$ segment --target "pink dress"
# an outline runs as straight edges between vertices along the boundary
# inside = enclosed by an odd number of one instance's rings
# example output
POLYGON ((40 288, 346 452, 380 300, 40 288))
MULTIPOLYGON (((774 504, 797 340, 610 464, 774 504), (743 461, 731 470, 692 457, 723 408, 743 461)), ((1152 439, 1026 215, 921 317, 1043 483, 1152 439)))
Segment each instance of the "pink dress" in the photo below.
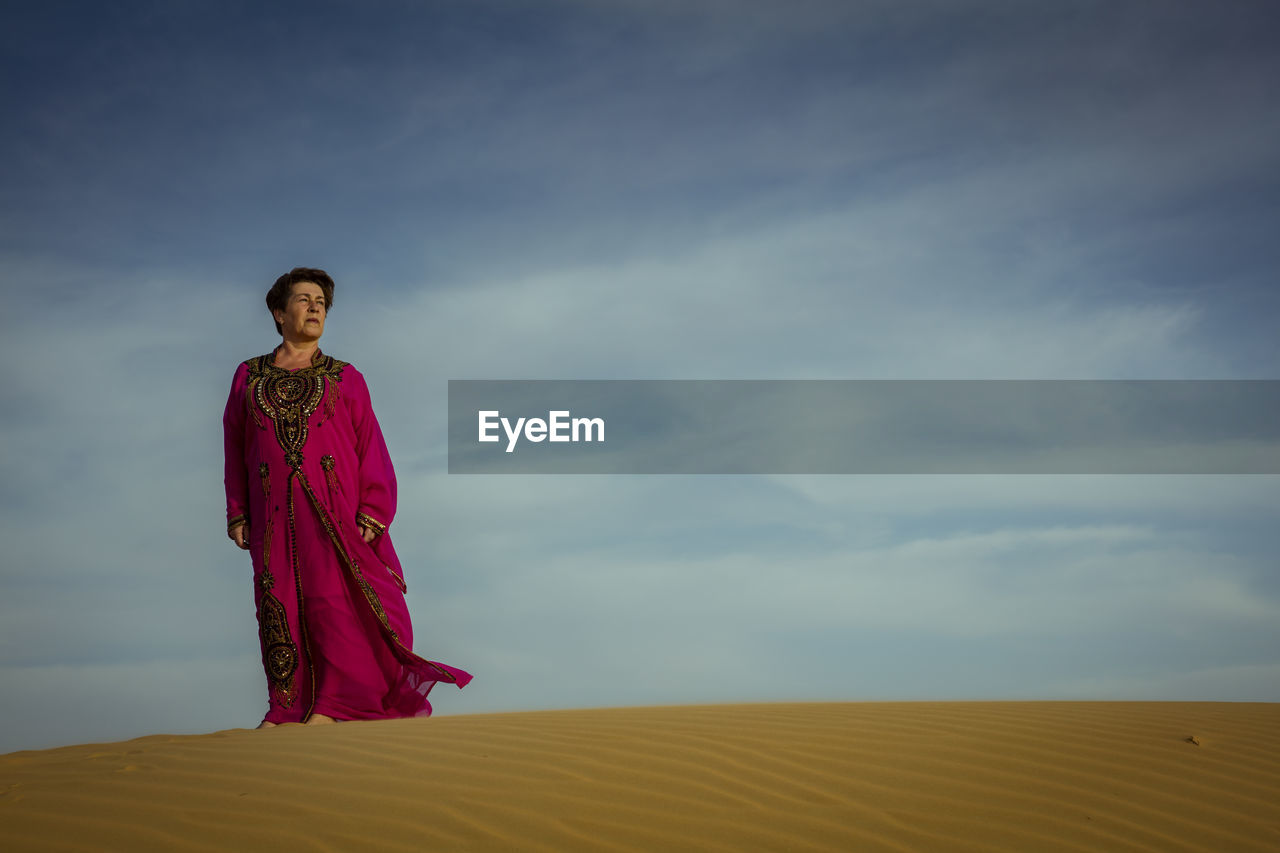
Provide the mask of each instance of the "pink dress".
POLYGON ((247 360, 237 368, 224 414, 225 466, 228 530, 247 519, 260 638, 269 696, 268 722, 301 722, 315 712, 339 719, 374 719, 427 715, 432 711, 426 695, 438 681, 464 686, 472 679, 468 672, 415 655, 402 569, 387 531, 396 511, 396 476, 362 376, 353 366, 317 351, 310 366, 292 371, 274 366, 274 353, 247 360), (371 544, 363 541, 358 524, 380 531, 371 544))

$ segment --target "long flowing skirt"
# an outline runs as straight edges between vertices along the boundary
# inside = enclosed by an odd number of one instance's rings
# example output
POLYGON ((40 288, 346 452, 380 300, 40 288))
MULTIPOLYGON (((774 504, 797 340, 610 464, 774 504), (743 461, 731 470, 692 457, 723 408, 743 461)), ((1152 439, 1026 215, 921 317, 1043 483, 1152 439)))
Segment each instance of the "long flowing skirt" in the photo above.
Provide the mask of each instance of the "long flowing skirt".
POLYGON ((344 720, 396 718, 431 714, 428 692, 441 680, 462 687, 472 679, 466 672, 412 653, 412 627, 400 579, 363 540, 354 524, 334 517, 303 478, 291 476, 287 512, 279 514, 287 530, 264 530, 255 546, 259 550, 272 543, 255 565, 269 564, 255 575, 255 597, 270 701, 267 722, 304 722, 313 712, 344 720))

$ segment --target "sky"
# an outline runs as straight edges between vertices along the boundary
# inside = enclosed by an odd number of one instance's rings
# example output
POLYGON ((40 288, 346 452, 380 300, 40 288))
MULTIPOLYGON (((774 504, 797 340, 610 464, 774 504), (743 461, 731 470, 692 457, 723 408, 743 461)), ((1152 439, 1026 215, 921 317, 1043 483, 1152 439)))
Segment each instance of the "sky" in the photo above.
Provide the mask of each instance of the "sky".
POLYGON ((10 3, 0 30, 0 357, 0 678, 0 751, 254 726, 267 708, 248 561, 225 537, 220 420, 235 365, 279 343, 262 297, 291 266, 322 266, 338 283, 322 347, 363 371, 398 473, 399 511, 390 531, 406 571, 418 652, 473 672, 469 687, 433 691, 436 714, 733 701, 1043 699, 1280 701, 1280 483, 1275 475, 473 476, 447 474, 448 379, 1280 379, 1280 248, 1280 19, 1271 3, 731 0, 415 0, 254 3, 10 3))

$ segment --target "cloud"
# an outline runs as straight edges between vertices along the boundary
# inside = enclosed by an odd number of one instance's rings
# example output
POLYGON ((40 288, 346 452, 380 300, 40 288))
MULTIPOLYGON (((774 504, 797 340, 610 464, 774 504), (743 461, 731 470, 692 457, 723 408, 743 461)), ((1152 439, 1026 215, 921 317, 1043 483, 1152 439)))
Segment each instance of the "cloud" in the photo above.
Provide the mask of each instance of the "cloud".
POLYGON ((0 532, 8 545, 0 576, 7 747, 256 723, 262 691, 244 558, 223 537, 218 423, 234 364, 275 344, 261 295, 277 274, 300 262, 328 267, 340 284, 324 347, 364 371, 401 476, 400 518, 391 530, 407 568, 417 639, 432 656, 477 672, 466 692, 440 694, 439 711, 759 698, 1248 697, 1276 660, 1275 477, 462 478, 445 475, 445 382, 451 378, 1275 378, 1271 173, 1280 132, 1265 82, 1275 78, 1269 17, 1098 4, 1064 11, 1007 3, 562 3, 530 12, 519 4, 411 4, 358 13, 282 7, 249 24, 232 13, 183 7, 65 22, 33 8, 14 20, 12 132, 0 147, 15 181, 0 211, 1 355, 11 367, 0 387, 0 532), (328 45, 325 62, 299 62, 297 44, 328 45))
MULTIPOLYGON (((1111 673, 1115 683, 1094 698, 1125 698, 1121 674, 1150 672, 1174 659, 1196 667, 1247 657, 1266 660, 1277 641, 1273 627, 1280 604, 1274 594, 1264 598, 1249 582, 1250 562, 1165 543, 1163 533, 1125 528, 1017 529, 812 553, 812 549, 763 546, 753 539, 706 556, 647 555, 645 548, 541 549, 530 539, 486 566, 459 566, 491 577, 453 601, 457 612, 432 625, 446 637, 468 624, 477 638, 466 651, 519 703, 536 703, 543 691, 518 689, 540 676, 566 682, 563 690, 589 704, 606 704, 614 695, 665 697, 684 689, 685 701, 729 701, 740 697, 913 698, 926 695, 989 695, 1061 697, 1055 680, 1083 669, 1111 673), (963 678, 951 668, 966 657, 990 660, 991 668, 958 694, 963 678), (860 674, 879 655, 881 667, 899 671, 869 679, 860 674), (1201 639, 1222 632, 1234 634, 1230 651, 1201 639)), ((650 537, 670 535, 664 524, 645 518, 650 537)), ((974 676, 972 660, 962 671, 974 676)))

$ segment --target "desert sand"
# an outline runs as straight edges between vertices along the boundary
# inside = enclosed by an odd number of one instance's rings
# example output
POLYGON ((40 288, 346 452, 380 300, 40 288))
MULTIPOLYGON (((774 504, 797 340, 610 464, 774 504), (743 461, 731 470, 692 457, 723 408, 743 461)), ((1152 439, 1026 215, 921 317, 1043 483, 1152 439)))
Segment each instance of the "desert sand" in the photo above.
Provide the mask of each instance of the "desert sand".
POLYGON ((910 702, 728 705, 524 712, 148 737, 122 742, 0 755, 0 850, 579 851, 757 850, 824 851, 1280 851, 1280 704, 1019 702, 961 703, 910 702))

